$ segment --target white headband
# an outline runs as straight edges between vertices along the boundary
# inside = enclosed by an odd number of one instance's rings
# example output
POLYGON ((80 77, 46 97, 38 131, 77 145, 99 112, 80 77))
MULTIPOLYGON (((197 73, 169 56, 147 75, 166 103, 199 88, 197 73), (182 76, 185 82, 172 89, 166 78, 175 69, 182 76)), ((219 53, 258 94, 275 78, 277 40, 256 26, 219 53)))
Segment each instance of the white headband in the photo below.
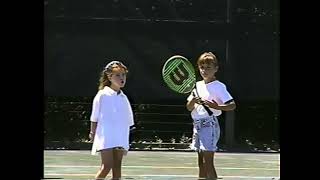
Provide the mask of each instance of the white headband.
POLYGON ((126 68, 126 66, 122 63, 119 61, 112 61, 105 66, 105 70, 109 69, 112 65, 117 64, 118 64, 126 68))

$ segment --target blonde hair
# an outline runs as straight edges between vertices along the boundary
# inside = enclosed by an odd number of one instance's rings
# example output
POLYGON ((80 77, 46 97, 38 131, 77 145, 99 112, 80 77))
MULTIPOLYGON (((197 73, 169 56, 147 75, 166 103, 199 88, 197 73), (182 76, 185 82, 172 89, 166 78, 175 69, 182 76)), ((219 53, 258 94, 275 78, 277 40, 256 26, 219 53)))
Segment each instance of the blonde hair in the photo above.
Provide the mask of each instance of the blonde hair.
POLYGON ((108 63, 103 71, 102 71, 100 75, 99 82, 98 90, 102 90, 105 86, 109 86, 111 85, 111 81, 109 80, 108 76, 111 76, 114 71, 114 69, 122 69, 126 74, 128 73, 128 69, 127 68, 124 64, 119 61, 113 61, 109 63, 108 63))
POLYGON ((206 52, 202 53, 198 59, 197 64, 199 67, 202 64, 208 64, 212 62, 215 65, 213 66, 218 66, 218 60, 216 56, 211 52, 206 52))

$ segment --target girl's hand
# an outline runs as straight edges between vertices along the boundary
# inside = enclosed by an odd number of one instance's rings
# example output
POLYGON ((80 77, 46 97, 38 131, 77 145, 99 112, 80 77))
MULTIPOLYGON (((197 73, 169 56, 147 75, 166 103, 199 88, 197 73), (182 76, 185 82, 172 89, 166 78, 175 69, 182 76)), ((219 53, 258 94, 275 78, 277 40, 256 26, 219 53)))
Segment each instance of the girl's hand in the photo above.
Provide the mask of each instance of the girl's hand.
POLYGON ((95 134, 96 133, 90 132, 89 135, 90 142, 93 142, 95 134))
POLYGON ((205 99, 203 104, 211 108, 219 110, 219 106, 213 99, 212 102, 207 100, 206 100, 205 99))

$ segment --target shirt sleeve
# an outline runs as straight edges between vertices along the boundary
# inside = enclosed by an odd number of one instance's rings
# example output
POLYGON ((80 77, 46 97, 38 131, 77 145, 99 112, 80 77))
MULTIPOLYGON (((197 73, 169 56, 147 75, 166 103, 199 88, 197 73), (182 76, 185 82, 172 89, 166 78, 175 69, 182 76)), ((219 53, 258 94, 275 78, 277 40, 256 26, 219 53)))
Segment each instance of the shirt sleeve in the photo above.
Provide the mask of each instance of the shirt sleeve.
POLYGON ((217 92, 218 96, 218 97, 224 104, 229 101, 232 100, 233 100, 233 98, 228 91, 225 85, 222 85, 217 92))
POLYGON ((133 126, 134 124, 134 118, 132 108, 130 103, 127 97, 126 98, 128 109, 128 124, 129 126, 133 126))
POLYGON ((98 122, 99 118, 100 110, 100 98, 101 96, 99 92, 98 92, 96 96, 94 98, 92 106, 92 111, 90 119, 91 122, 98 122))

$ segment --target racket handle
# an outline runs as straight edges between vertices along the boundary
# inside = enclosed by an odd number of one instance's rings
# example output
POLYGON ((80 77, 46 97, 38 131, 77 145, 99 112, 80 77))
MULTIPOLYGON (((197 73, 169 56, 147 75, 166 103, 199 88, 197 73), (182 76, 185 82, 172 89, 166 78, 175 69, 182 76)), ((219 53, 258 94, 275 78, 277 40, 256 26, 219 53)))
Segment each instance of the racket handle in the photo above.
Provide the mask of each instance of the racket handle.
POLYGON ((203 105, 202 105, 205 109, 209 115, 210 117, 213 113, 207 106, 203 105))
MULTIPOLYGON (((205 109, 207 112, 210 117, 213 113, 208 107, 202 104, 202 105, 205 109)), ((195 89, 195 90, 197 93, 198 95, 197 87, 197 85, 194 86, 196 86, 195 89)), ((193 92, 193 96, 195 96, 195 92, 193 90, 192 94, 193 92)), ((198 97, 199 97, 200 96, 198 96, 198 97)))

